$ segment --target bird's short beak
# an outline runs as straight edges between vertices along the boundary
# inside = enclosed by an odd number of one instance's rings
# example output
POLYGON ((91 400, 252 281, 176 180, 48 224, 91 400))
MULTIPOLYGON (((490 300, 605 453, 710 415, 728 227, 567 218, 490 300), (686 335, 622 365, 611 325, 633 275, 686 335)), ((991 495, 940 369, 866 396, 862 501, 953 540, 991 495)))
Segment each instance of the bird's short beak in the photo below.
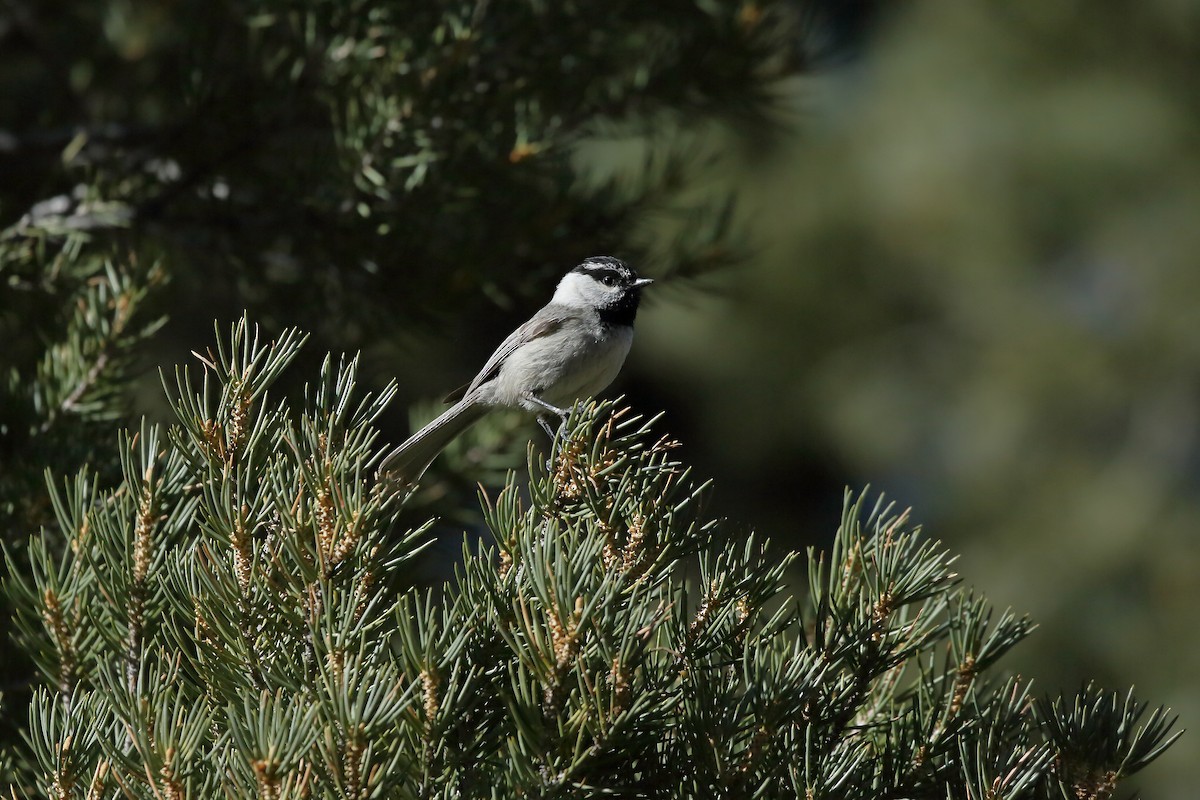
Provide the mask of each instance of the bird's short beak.
POLYGON ((640 288, 648 285, 654 283, 653 279, 645 278, 641 278, 634 281, 633 286, 636 288, 640 288))

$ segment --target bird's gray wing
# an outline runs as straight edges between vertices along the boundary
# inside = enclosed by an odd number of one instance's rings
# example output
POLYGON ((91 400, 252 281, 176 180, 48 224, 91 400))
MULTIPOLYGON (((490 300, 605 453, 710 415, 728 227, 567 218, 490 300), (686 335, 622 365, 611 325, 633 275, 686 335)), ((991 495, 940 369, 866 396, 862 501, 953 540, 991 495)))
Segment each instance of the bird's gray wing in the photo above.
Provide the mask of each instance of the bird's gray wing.
POLYGON ((491 355, 474 379, 468 384, 456 390, 445 398, 445 402, 456 402, 477 389, 484 383, 494 378, 497 374, 508 356, 521 345, 548 335, 558 330, 569 316, 567 312, 549 307, 545 307, 512 332, 491 355))

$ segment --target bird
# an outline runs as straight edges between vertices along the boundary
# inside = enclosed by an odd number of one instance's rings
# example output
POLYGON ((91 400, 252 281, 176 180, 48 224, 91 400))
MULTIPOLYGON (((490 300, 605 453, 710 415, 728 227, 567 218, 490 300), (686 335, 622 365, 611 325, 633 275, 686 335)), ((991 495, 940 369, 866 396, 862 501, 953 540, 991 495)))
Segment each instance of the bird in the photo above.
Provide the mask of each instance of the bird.
POLYGON ((565 419, 575 401, 596 395, 610 384, 621 369, 632 344, 634 324, 643 289, 654 281, 640 276, 625 262, 612 256, 592 256, 580 262, 560 280, 550 301, 508 336, 491 355, 472 381, 445 398, 450 407, 395 448, 380 462, 379 471, 414 484, 443 449, 462 432, 496 407, 521 408, 538 416, 539 423, 553 437, 547 414, 565 419))

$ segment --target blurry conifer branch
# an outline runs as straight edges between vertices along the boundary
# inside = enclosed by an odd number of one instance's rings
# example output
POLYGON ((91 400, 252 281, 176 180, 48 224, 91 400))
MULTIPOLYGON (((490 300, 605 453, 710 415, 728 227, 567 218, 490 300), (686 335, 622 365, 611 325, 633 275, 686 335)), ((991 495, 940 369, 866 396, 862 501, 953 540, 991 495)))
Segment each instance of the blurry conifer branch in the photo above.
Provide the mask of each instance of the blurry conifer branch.
POLYGON ((1036 701, 1027 682, 997 673, 996 664, 1032 629, 1029 620, 995 610, 960 585, 949 554, 885 502, 849 495, 831 551, 778 559, 755 534, 735 538, 703 513, 708 484, 696 482, 656 423, 611 402, 576 407, 545 462, 530 450, 527 482, 511 474, 499 492, 481 494, 483 516, 496 544, 465 550, 456 577, 437 594, 410 589, 405 567, 426 541, 422 531, 396 524, 410 494, 374 473, 382 448, 373 425, 395 389, 373 396, 356 389, 357 359, 327 359, 299 405, 272 394, 272 386, 295 359, 304 337, 290 330, 267 342, 243 319, 193 366, 163 377, 177 420, 166 430, 147 425, 120 438, 121 480, 106 486, 88 470, 48 481, 64 549, 36 536, 28 547, 32 570, 10 574, 5 586, 18 615, 22 646, 33 653, 42 677, 29 717, 27 765, 11 777, 17 797, 579 797, 1108 798, 1121 781, 1145 767, 1178 736, 1165 712, 1089 687, 1073 699, 1036 701), (808 564, 807 598, 789 597, 784 578, 799 560, 808 564))
POLYGON ((129 383, 138 370, 135 358, 137 345, 154 334, 163 320, 148 315, 143 306, 167 276, 159 264, 143 265, 135 253, 97 239, 80 220, 121 215, 119 210, 83 200, 25 216, 18 224, 0 233, 0 291, 6 300, 0 318, 0 336, 6 344, 0 362, 3 375, 0 391, 0 448, 6 461, 22 468, 0 472, 0 531, 11 544, 49 522, 48 508, 36 509, 42 469, 72 470, 95 453, 101 441, 111 445, 109 422, 127 417, 129 383))
POLYGON ((481 287, 504 299, 541 290, 536 280, 504 280, 515 275, 549 279, 569 260, 593 253, 627 250, 658 273, 697 274, 739 255, 727 189, 688 206, 687 235, 653 248, 627 234, 688 178, 683 129, 707 119, 756 135, 769 128, 778 80, 814 69, 810 43, 823 23, 814 3, 773 0, 739 3, 686 2, 648 5, 638 2, 493 3, 483 0, 324 3, 256 0, 235 5, 142 4, 110 7, 104 27, 82 6, 54 16, 22 3, 18 31, 36 30, 39 47, 15 53, 39 64, 47 50, 61 50, 69 71, 92 76, 80 89, 47 76, 13 85, 13 107, 30 111, 28 125, 0 132, 0 165, 12 178, 0 192, 0 213, 8 224, 69 205, 57 218, 71 226, 127 225, 197 295, 226 301, 218 287, 237 280, 243 302, 222 312, 236 315, 247 302, 272 323, 300 301, 322 309, 320 334, 339 347, 358 347, 403 319, 419 321, 433 303, 480 294, 481 287), (638 138, 678 168, 581 181, 572 155, 582 141, 638 138), (84 191, 106 200, 103 207, 74 198, 82 174, 84 191))

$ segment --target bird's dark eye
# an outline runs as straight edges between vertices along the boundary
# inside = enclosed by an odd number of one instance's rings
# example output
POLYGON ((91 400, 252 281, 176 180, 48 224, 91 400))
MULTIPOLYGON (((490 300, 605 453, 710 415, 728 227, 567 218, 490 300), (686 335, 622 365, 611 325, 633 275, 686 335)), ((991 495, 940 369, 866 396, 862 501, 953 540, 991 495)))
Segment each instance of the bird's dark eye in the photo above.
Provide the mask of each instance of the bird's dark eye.
POLYGON ((616 277, 610 274, 605 274, 600 279, 603 284, 610 287, 616 285, 617 281, 616 277))

